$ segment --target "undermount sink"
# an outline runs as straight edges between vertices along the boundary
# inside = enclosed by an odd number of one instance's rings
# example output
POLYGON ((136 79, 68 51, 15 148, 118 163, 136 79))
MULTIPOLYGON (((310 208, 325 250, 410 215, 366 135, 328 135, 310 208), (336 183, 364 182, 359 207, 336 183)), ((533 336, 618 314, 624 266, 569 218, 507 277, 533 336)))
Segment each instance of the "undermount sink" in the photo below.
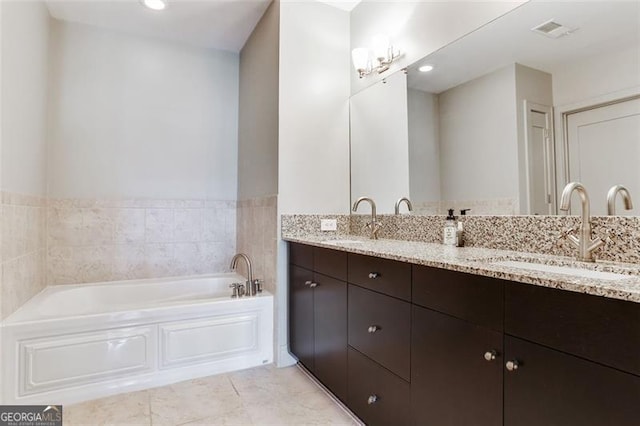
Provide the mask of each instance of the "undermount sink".
POLYGON ((589 269, 582 267, 577 267, 562 265, 553 265, 520 260, 499 260, 490 262, 493 265, 499 266, 544 272, 567 275, 600 280, 616 281, 630 278, 631 275, 612 272, 589 269))

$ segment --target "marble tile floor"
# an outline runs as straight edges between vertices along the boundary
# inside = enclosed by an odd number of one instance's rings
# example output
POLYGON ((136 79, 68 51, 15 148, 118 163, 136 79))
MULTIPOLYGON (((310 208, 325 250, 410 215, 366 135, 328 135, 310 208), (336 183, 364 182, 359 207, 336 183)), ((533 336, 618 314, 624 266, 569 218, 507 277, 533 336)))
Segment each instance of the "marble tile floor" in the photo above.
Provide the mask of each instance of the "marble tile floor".
POLYGON ((194 425, 353 425, 359 424, 297 367, 277 368, 270 365, 241 371, 182 382, 162 387, 117 395, 64 407, 63 413, 64 425, 161 425, 165 426, 194 425))

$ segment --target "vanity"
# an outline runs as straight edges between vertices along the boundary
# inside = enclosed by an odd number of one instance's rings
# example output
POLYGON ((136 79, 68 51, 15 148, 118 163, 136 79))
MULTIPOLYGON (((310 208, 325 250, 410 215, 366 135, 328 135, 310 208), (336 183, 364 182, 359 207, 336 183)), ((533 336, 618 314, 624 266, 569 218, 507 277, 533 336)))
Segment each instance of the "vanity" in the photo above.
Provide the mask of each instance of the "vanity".
POLYGON ((370 425, 637 425, 640 418, 640 297, 638 278, 631 275, 616 293, 597 286, 602 280, 531 271, 491 263, 498 251, 478 248, 449 248, 436 244, 386 240, 349 240, 342 242, 316 236, 286 238, 289 242, 289 311, 290 349, 301 364, 363 421, 370 425))

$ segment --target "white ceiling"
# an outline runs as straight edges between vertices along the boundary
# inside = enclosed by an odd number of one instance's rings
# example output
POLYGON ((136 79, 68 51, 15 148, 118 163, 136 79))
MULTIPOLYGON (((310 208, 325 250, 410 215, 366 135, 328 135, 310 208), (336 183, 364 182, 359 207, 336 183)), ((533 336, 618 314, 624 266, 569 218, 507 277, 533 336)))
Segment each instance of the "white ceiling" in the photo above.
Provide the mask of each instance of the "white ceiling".
POLYGON ((153 37, 190 44, 195 46, 239 52, 272 0, 168 0, 168 7, 163 11, 153 11, 142 6, 139 0, 47 0, 46 3, 51 15, 57 19, 89 25, 136 35, 153 37))
POLYGON ((519 7, 513 11, 421 60, 409 67, 409 87, 432 93, 439 93, 510 64, 517 63, 551 73, 566 64, 591 56, 633 46, 640 46, 640 1, 559 1, 555 2, 534 0, 519 7), (533 33, 530 29, 551 19, 561 24, 578 30, 570 35, 556 39, 533 33), (416 70, 422 64, 430 64, 435 67, 433 71, 422 74, 416 70))

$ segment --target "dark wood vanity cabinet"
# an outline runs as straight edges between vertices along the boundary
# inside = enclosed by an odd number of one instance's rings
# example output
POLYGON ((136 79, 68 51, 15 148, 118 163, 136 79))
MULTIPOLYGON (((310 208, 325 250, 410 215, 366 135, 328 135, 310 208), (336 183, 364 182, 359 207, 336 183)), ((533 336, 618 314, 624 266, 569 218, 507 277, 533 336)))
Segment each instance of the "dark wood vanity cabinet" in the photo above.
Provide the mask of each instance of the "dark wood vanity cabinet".
POLYGON ((368 425, 504 425, 508 426, 551 425, 640 425, 640 304, 607 298, 365 256, 292 244, 290 263, 290 342, 292 353, 368 425))
POLYGON ((330 390, 341 400, 346 401, 347 393, 347 283, 343 280, 346 276, 346 254, 330 250, 295 244, 290 244, 290 253, 289 328, 290 350, 309 371, 310 371, 330 390), (294 264, 294 260, 307 268, 294 264))

